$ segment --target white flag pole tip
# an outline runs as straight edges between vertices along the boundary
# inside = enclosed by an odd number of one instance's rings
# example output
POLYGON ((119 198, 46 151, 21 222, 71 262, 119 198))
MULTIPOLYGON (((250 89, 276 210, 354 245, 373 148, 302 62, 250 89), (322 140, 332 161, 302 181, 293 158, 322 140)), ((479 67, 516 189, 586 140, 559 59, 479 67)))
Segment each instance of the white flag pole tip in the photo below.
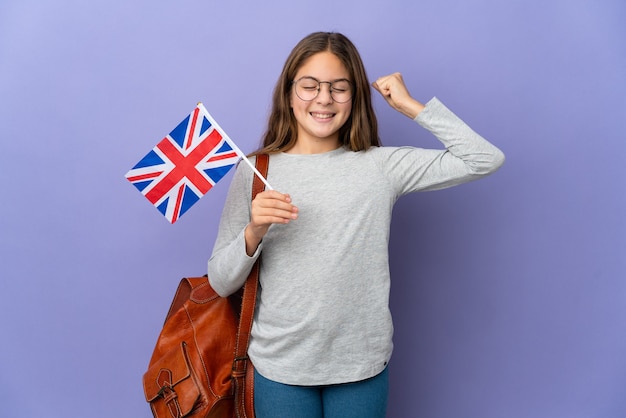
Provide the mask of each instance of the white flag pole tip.
POLYGON ((212 117, 208 111, 200 101, 197 105, 204 114, 210 121, 213 124, 223 133, 229 144, 235 151, 248 165, 264 184, 268 190, 274 190, 273 188, 259 171, 255 167, 241 150, 212 117))

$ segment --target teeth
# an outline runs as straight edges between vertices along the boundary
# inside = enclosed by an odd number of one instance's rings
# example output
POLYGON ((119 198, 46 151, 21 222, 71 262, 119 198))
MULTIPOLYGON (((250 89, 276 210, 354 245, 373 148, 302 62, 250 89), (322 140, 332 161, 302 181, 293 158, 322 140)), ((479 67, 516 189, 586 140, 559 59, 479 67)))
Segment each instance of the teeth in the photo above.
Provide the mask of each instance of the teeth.
POLYGON ((314 117, 323 119, 330 118, 334 115, 330 114, 326 114, 316 113, 312 113, 313 118, 314 117))

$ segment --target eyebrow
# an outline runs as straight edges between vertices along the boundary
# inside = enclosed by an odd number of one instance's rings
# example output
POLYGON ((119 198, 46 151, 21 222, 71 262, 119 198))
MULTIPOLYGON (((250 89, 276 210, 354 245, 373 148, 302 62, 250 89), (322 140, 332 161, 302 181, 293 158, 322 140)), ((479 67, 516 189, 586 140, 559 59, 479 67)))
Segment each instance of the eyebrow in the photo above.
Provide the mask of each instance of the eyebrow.
POLYGON ((330 82, 332 83, 340 81, 346 81, 351 82, 350 79, 346 78, 340 78, 332 80, 326 81, 322 81, 315 77, 309 75, 305 75, 300 77, 297 79, 308 78, 312 79, 318 82, 330 82))

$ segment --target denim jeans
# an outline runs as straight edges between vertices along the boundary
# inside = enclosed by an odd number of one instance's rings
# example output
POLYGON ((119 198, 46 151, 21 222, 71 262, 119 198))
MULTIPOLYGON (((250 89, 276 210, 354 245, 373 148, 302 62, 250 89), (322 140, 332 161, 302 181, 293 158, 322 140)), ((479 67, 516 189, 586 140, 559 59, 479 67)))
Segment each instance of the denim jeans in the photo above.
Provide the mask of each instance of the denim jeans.
POLYGON ((388 390, 388 370, 386 369, 378 375, 365 380, 351 383, 321 386, 297 386, 278 383, 265 378, 255 371, 254 392, 256 418, 384 418, 386 413, 388 390))

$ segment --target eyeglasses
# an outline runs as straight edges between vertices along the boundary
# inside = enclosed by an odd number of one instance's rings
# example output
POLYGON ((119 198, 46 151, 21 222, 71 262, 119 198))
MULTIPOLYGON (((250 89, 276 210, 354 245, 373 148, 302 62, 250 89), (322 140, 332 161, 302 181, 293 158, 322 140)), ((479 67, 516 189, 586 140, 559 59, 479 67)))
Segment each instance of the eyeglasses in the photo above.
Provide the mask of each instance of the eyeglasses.
POLYGON ((320 81, 312 77, 306 76, 294 81, 293 82, 296 94, 302 101, 312 101, 318 96, 321 89, 321 84, 328 84, 330 95, 333 101, 339 103, 344 103, 349 101, 352 97, 352 83, 346 79, 341 79, 330 82, 328 81, 320 81))

